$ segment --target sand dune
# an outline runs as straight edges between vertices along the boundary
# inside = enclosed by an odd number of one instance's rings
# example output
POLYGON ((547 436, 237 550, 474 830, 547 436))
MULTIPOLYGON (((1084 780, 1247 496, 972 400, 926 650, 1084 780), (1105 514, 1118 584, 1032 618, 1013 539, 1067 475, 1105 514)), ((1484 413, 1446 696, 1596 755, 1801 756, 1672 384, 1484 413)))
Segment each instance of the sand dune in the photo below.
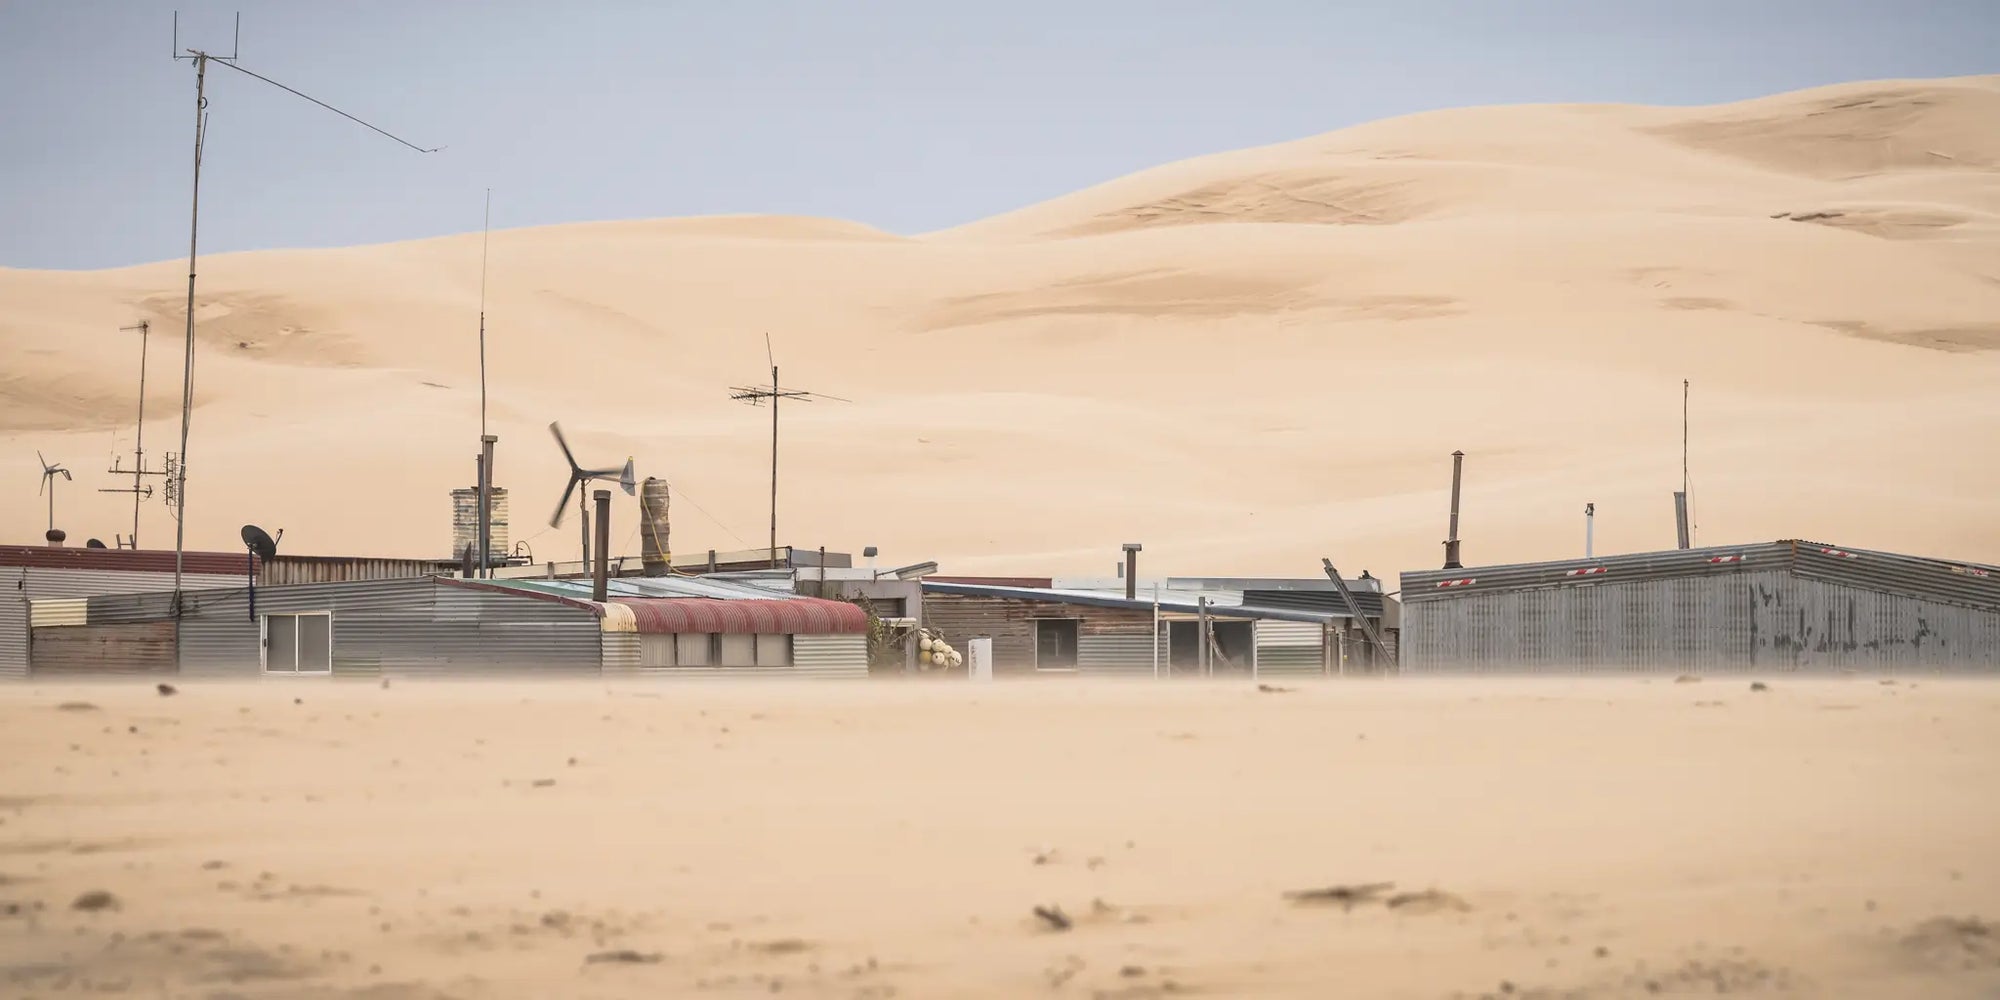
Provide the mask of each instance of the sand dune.
MULTIPOLYGON (((1811 536, 1875 547, 2000 561, 2000 529, 1989 515, 2000 472, 1979 459, 2000 439, 2000 109, 2000 77, 1856 83, 1712 108, 1502 107, 1433 112, 1166 166, 947 231, 907 239, 846 222, 762 216, 582 224, 493 233, 489 358, 500 484, 512 489, 515 530, 543 558, 573 558, 574 530, 536 534, 563 481, 545 424, 560 418, 588 459, 630 456, 683 491, 673 540, 681 552, 763 543, 768 422, 725 392, 765 374, 763 332, 774 335, 786 381, 855 400, 793 407, 784 419, 783 539, 942 561, 953 571, 1103 571, 1122 541, 1142 540, 1156 572, 1312 573, 1320 554, 1379 573, 1435 562, 1450 450, 1470 453, 1465 554, 1478 563, 1566 555, 1580 549, 1582 503, 1597 503, 1599 546, 1622 552, 1671 545, 1670 491, 1679 485, 1680 379, 1695 381, 1693 475, 1702 541, 1811 536)), ((203 259, 190 532, 195 545, 233 548, 239 523, 285 526, 292 551, 441 556, 449 540, 447 490, 469 482, 476 443, 478 233, 395 245, 220 255, 203 259)), ((138 340, 119 326, 154 322, 148 444, 156 457, 176 430, 183 263, 85 273, 0 270, 0 460, 11 470, 0 513, 12 541, 38 540, 45 515, 33 489, 37 448, 83 472, 130 446, 138 340)), ((130 516, 94 473, 61 495, 60 519, 73 538, 108 537, 130 516)), ((149 546, 172 530, 157 503, 145 511, 149 546)), ((630 503, 619 508, 613 537, 636 549, 630 503)))
POLYGON ((0 696, 0 993, 14 997, 75 995, 430 998, 727 996, 896 997, 1520 997, 1594 1000, 1640 996, 1991 997, 2000 986, 2000 807, 1994 800, 2000 690, 1981 682, 1778 679, 1758 694, 1746 682, 1512 681, 1350 682, 1265 694, 1247 685, 1054 684, 689 687, 465 684, 188 686, 164 700, 147 685, 12 685, 0 696), (1032 916, 1036 906, 1062 913, 1067 931, 1032 916))

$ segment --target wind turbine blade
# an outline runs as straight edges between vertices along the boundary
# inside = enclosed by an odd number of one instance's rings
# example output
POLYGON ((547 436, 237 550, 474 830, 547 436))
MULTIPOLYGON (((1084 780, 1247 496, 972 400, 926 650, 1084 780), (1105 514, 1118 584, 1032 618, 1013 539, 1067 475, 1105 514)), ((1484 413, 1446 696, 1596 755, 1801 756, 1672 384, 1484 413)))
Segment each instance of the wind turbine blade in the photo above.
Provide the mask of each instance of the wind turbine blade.
POLYGON ((554 528, 560 526, 570 500, 581 481, 578 477, 572 476, 562 496, 557 505, 550 521, 550 526, 554 528))
POLYGON ((571 469, 573 474, 579 471, 579 467, 570 450, 562 433, 558 422, 551 422, 549 428, 571 469))
POLYGON ((769 333, 765 332, 764 337, 767 349, 767 361, 771 367, 775 367, 774 353, 772 347, 771 339, 769 333))
POLYGON ((619 481, 624 492, 628 495, 636 495, 636 484, 634 463, 629 457, 623 468, 619 481))

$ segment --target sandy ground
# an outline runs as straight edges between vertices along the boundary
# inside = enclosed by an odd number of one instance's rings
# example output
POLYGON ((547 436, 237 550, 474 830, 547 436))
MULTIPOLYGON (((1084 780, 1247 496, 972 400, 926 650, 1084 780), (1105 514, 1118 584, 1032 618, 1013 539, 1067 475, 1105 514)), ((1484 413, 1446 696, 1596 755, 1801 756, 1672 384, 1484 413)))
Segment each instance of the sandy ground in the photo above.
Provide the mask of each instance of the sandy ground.
MULTIPOLYGON (((1681 486, 1681 380, 1693 380, 1692 460, 1698 542, 1795 538, 2000 563, 2000 464, 1968 460, 2000 445, 2000 77, 1852 83, 1719 107, 1544 106, 1444 110, 1168 165, 945 232, 901 236, 833 220, 755 217, 605 222, 494 232, 487 326, 498 483, 512 491, 512 532, 542 560, 576 558, 576 530, 542 530, 567 474, 545 428, 561 419, 586 463, 636 465, 675 484, 673 546, 683 555, 764 544, 769 422, 727 389, 766 377, 766 331, 788 383, 853 400, 792 406, 785 422, 780 542, 853 551, 876 544, 890 565, 937 559, 952 573, 1109 574, 1123 541, 1143 541, 1151 573, 1316 575, 1322 554, 1350 573, 1434 566, 1445 527, 1450 451, 1469 453, 1463 534, 1474 565, 1581 554, 1584 503, 1596 503, 1598 552, 1650 551, 1673 546, 1671 491, 1681 486)), ((394 245, 222 255, 202 259, 188 533, 194 546, 236 551, 242 523, 286 528, 291 553, 447 556, 451 487, 470 485, 479 427, 476 337, 481 239, 476 233, 394 245)), ((130 530, 130 498, 93 491, 126 484, 99 471, 132 447, 139 320, 153 322, 149 455, 157 461, 177 432, 184 260, 97 272, 0 271, 0 539, 34 544, 45 527, 35 450, 74 469, 57 514, 74 542, 130 530)), ((636 501, 619 498, 613 544, 636 553, 636 501)), ((148 548, 169 543, 173 524, 156 501, 144 513, 148 548)))
POLYGON ((0 995, 23 998, 98 992, 203 997, 1073 996, 1605 997, 1739 993, 1824 997, 1993 997, 1999 989, 2000 798, 2000 684, 1877 679, 1672 682, 1664 679, 1335 683, 1265 693, 1247 685, 516 686, 474 683, 188 685, 168 699, 144 685, 0 687, 0 995), (1394 882, 1352 901, 1290 901, 1287 892, 1394 882), (1069 929, 1046 927, 1034 907, 1060 908, 1069 929))

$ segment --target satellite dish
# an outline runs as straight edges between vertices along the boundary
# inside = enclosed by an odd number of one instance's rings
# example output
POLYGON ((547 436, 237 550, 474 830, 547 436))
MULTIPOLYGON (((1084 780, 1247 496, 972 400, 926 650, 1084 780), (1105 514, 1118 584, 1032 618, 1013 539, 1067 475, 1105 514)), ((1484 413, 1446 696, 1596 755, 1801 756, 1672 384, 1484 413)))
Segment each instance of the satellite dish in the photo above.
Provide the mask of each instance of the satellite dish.
POLYGON ((94 538, 87 539, 86 547, 92 549, 106 549, 107 547, 100 539, 94 538))
POLYGON ((267 561, 275 558, 277 551, 277 542, 272 536, 256 525, 243 525, 240 534, 247 548, 259 558, 267 561))

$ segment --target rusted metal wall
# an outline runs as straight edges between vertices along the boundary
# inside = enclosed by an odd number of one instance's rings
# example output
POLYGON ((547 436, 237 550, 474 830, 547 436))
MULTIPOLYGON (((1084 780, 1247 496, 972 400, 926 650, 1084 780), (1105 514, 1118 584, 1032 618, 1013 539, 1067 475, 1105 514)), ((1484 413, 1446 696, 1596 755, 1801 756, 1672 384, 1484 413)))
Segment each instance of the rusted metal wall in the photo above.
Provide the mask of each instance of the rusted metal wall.
POLYGON ((125 624, 48 626, 33 628, 31 643, 31 671, 34 676, 97 676, 156 673, 172 674, 176 669, 176 626, 172 620, 125 624))
MULTIPOLYGON (((159 553, 116 550, 56 550, 25 553, 44 561, 61 560, 78 564, 75 568, 35 564, 0 566, 0 679, 27 677, 29 669, 29 614, 32 601, 61 598, 86 598, 96 595, 168 590, 173 586, 172 553, 159 553), (155 571, 164 564, 165 572, 155 571)), ((183 589, 194 590, 243 586, 245 577, 190 573, 183 576, 183 589)), ((204 553, 195 563, 206 570, 218 569, 218 557, 204 553)))
POLYGON ((1036 619, 1077 619, 1079 668, 1083 668, 1084 650, 1091 649, 1094 667, 1101 670, 1121 665, 1136 670, 1139 642, 1144 642, 1145 668, 1150 673, 1153 615, 1150 609, 1105 608, 1010 598, 959 595, 931 592, 924 596, 925 625, 942 634, 953 646, 962 648, 966 640, 981 636, 992 637, 995 674, 1031 674, 1036 670, 1036 619))
POLYGON ((457 572, 457 563, 430 560, 302 556, 279 555, 259 568, 258 581, 260 586, 408 579, 457 572))

